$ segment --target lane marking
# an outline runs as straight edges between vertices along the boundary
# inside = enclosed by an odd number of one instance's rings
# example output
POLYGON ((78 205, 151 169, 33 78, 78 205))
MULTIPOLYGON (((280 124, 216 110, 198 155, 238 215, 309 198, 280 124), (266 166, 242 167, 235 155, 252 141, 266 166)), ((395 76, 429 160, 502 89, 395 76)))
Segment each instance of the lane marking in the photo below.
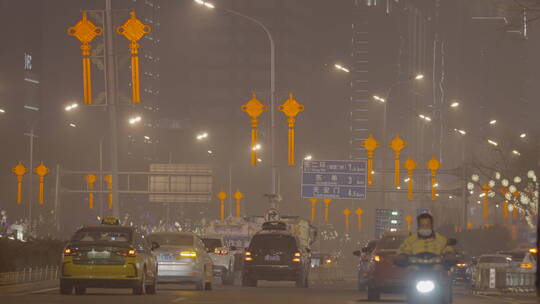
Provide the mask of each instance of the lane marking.
POLYGON ((28 294, 32 294, 45 293, 47 292, 59 290, 59 287, 54 287, 56 288, 51 288, 45 289, 34 291, 27 293, 28 294))
POLYGON ((176 303, 180 302, 185 300, 187 298, 182 297, 178 297, 180 298, 177 298, 171 301, 171 302, 176 303))

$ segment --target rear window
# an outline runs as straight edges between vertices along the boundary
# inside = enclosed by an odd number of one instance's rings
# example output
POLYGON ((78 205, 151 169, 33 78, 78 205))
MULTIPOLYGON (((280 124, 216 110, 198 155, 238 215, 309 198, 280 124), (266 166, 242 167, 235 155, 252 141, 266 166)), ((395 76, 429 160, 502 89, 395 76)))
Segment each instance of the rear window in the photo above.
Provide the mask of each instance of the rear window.
POLYGON ((213 251, 217 248, 219 247, 223 247, 222 244, 221 240, 219 239, 203 238, 202 240, 205 246, 209 251, 213 251))
POLYGON ((155 242, 161 246, 167 245, 174 246, 191 246, 194 244, 193 235, 177 234, 152 234, 147 236, 147 240, 151 243, 155 242))
POLYGON ((77 231, 70 241, 75 242, 88 243, 99 242, 107 242, 116 243, 127 242, 131 242, 132 238, 133 231, 129 229, 121 229, 114 227, 93 227, 91 228, 84 228, 78 231, 77 231))
POLYGON ((255 235, 252 239, 250 245, 250 249, 255 250, 268 250, 272 249, 283 250, 297 250, 297 246, 295 238, 291 236, 287 235, 255 235))
POLYGON ((406 236, 384 236, 382 239, 377 242, 377 249, 381 250, 397 250, 403 242, 405 240, 406 236))
POLYGON ((482 257, 479 259, 479 263, 505 263, 510 262, 506 257, 488 256, 486 257, 482 257))

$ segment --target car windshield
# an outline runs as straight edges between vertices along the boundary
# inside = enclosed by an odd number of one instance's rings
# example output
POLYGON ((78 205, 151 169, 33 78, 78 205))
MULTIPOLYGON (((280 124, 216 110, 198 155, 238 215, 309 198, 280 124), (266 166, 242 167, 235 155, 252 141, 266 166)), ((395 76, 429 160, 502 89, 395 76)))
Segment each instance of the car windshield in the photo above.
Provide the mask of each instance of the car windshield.
POLYGON ((208 238, 203 238, 202 240, 206 248, 210 251, 214 251, 216 248, 221 247, 222 247, 222 243, 220 239, 208 238))
POLYGON ((111 242, 115 243, 126 242, 131 242, 132 236, 132 230, 123 228, 113 227, 93 227, 89 228, 84 228, 78 231, 77 231, 70 241, 74 242, 89 243, 98 242, 111 242))
POLYGON ((251 241, 250 245, 250 249, 254 250, 267 250, 271 249, 280 250, 296 250, 297 247, 296 242, 294 237, 287 235, 255 235, 251 241))
POLYGON ((156 243, 162 246, 167 246, 165 245, 174 246, 190 246, 194 244, 193 236, 188 234, 167 233, 169 234, 152 234, 147 236, 147 240, 151 243, 156 243))
POLYGON ((381 240, 377 242, 377 249, 381 250, 397 250, 401 244, 402 244, 406 237, 404 236, 386 236, 381 239, 381 240))
POLYGON ((505 263, 509 262, 508 258, 507 258, 503 256, 484 256, 479 259, 479 263, 505 263))

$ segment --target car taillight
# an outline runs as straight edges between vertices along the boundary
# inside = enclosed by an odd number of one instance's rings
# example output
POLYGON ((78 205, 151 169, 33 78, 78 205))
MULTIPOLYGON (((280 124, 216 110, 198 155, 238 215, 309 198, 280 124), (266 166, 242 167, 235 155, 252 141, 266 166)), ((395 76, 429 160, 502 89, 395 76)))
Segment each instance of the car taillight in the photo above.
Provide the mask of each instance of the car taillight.
POLYGON ((247 251, 245 253, 245 261, 249 262, 253 260, 251 252, 247 251))
POLYGON ((296 252, 295 254, 294 252, 294 257, 301 257, 301 253, 300 252, 296 252))
POLYGON ((77 250, 73 248, 68 248, 64 249, 63 255, 66 256, 73 256, 77 255, 77 250))
POLYGON ((292 261, 295 262, 301 262, 301 259, 299 258, 293 258, 292 261))
POLYGON ((214 252, 216 254, 224 255, 228 254, 228 250, 223 250, 215 249, 214 252))
POLYGON ((136 257, 137 255, 137 251, 134 249, 128 249, 126 250, 122 250, 116 251, 117 254, 126 257, 136 257))
POLYGON ((524 263, 526 264, 522 264, 521 263, 520 268, 528 269, 530 269, 534 266, 532 264, 524 263))
POLYGON ((377 262, 381 262, 382 260, 381 256, 376 255, 374 258, 374 261, 377 262))
POLYGON ((331 264, 332 262, 332 260, 331 259, 327 259, 325 262, 327 263, 325 264, 331 264))

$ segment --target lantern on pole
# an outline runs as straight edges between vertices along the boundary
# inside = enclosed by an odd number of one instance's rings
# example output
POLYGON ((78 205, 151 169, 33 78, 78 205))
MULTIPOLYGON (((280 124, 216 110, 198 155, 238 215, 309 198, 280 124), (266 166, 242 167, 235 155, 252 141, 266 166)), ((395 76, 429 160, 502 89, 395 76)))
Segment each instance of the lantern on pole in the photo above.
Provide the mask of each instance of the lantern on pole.
POLYGON ((332 201, 332 199, 327 198, 323 200, 323 202, 325 206, 325 210, 324 221, 327 222, 328 222, 329 214, 329 205, 332 201))
POLYGON ((223 221, 224 221, 225 215, 225 208, 224 204, 226 197, 227 199, 227 195, 222 189, 217 195, 217 197, 220 201, 220 220, 223 221))
POLYGON ((117 32, 119 35, 123 35, 126 39, 130 41, 129 47, 131 51, 131 60, 132 82, 132 103, 140 103, 140 88, 139 65, 138 50, 140 46, 138 43, 138 41, 151 32, 151 27, 142 23, 136 16, 136 12, 132 11, 130 13, 130 18, 122 25, 117 27, 117 32))
POLYGON ((91 48, 90 44, 95 37, 103 34, 103 28, 96 25, 89 20, 86 12, 83 12, 81 21, 80 19, 75 26, 68 28, 67 32, 69 36, 76 37, 81 43, 83 74, 83 86, 84 104, 92 104, 91 74, 91 66, 90 62, 91 48))
POLYGON ((96 175, 90 173, 85 176, 85 180, 87 184, 87 188, 90 192, 89 193, 89 208, 92 209, 94 208, 94 195, 92 191, 94 188, 94 183, 95 183, 97 179, 96 175))
POLYGON ((405 149, 406 143, 400 137, 398 133, 390 143, 390 147, 394 150, 395 158, 395 186, 397 187, 401 185, 400 176, 400 156, 401 150, 405 149))
POLYGON ((23 176, 27 173, 28 169, 24 166, 22 162, 19 162, 12 170, 12 172, 16 175, 17 179, 17 199, 16 204, 20 204, 22 200, 22 184, 23 176))
POLYGON ((44 177, 48 174, 50 170, 41 162, 39 166, 34 169, 34 171, 39 177, 39 197, 38 201, 40 205, 44 205, 44 177))
POLYGON ((349 217, 351 213, 351 211, 347 208, 343 210, 343 214, 345 215, 345 228, 348 233, 349 231, 349 217))
POLYGON ((367 139, 363 141, 363 147, 367 150, 368 158, 368 166, 367 171, 368 185, 371 186, 373 185, 373 160, 374 152, 377 148, 379 144, 378 143, 373 137, 371 133, 367 139))
POLYGON ((359 208, 354 212, 357 214, 358 220, 358 232, 362 232, 363 224, 362 217, 363 213, 363 209, 359 208))
POLYGON ((412 227, 411 222, 412 224, 412 218, 411 216, 407 216, 405 219, 407 223, 407 228, 408 230, 406 231, 411 232, 412 227))
POLYGON ((260 115, 264 112, 268 110, 268 107, 260 102, 257 98, 255 93, 252 94, 252 99, 240 108, 251 117, 251 162, 252 166, 257 166, 257 147, 256 149, 258 138, 258 119, 260 115))
POLYGON ((413 170, 417 167, 417 163, 412 159, 409 157, 407 161, 405 162, 405 166, 407 170, 408 178, 408 200, 412 200, 413 198, 413 191, 412 193, 413 187, 413 170))
POLYGON ((112 209, 113 207, 113 195, 111 191, 112 191, 113 185, 113 178, 111 174, 104 176, 104 179, 107 184, 107 188, 109 192, 108 195, 108 209, 112 209))
POLYGON ((315 211, 316 205, 318 201, 318 199, 316 198, 310 198, 309 200, 311 203, 311 221, 314 222, 315 220, 315 211))
POLYGON ((437 177, 437 170, 440 168, 441 164, 434 156, 429 162, 428 160, 427 167, 430 169, 431 173, 431 194, 432 200, 436 200, 436 193, 438 185, 436 175, 437 177))
POLYGON ((241 199, 244 198, 244 194, 238 190, 234 193, 234 197, 236 201, 236 216, 238 219, 241 215, 241 199))
POLYGON ((288 162, 289 166, 295 166, 295 129, 294 131, 296 117, 299 113, 304 111, 304 105, 299 104, 294 98, 293 94, 289 94, 289 98, 281 105, 277 108, 288 117, 288 162))

